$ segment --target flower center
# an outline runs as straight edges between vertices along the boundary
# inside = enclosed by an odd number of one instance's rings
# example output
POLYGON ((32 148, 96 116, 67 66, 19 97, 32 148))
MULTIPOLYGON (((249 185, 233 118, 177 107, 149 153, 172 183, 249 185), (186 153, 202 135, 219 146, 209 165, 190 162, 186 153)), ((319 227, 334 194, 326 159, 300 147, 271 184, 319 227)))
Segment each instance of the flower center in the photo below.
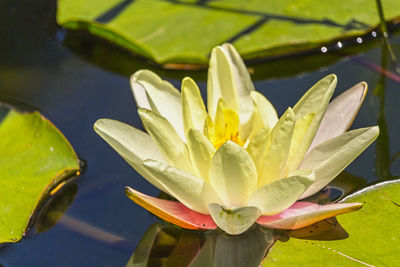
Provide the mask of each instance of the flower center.
POLYGON ((239 133, 239 119, 238 115, 234 110, 227 108, 217 111, 214 124, 210 118, 207 119, 205 127, 205 133, 208 138, 217 150, 221 146, 228 141, 232 141, 242 146, 245 144, 241 139, 239 133))

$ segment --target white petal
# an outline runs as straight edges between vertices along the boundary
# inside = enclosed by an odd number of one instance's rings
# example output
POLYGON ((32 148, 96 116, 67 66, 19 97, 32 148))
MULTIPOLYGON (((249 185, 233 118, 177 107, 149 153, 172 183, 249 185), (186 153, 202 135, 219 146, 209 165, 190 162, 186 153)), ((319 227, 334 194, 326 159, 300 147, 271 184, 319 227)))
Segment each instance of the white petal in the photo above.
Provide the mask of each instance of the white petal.
POLYGON ((212 119, 214 119, 218 101, 221 97, 225 101, 228 107, 236 111, 239 115, 240 121, 243 125, 247 123, 251 116, 253 108, 252 100, 249 93, 255 88, 252 82, 248 71, 242 59, 233 46, 229 44, 224 44, 224 45, 213 48, 211 55, 208 75, 207 92, 208 111, 212 119))
POLYGON ((263 95, 256 91, 251 91, 251 96, 255 104, 261 115, 262 120, 265 127, 272 129, 278 121, 278 116, 276 111, 272 104, 266 99, 263 95))
POLYGON ((292 136, 293 131, 295 126, 295 115, 292 109, 288 107, 288 109, 275 126, 272 130, 270 138, 271 142, 265 161, 261 177, 259 177, 258 186, 260 187, 272 182, 282 177, 287 160, 289 155, 292 136))
POLYGON ((239 102, 239 117, 241 126, 245 128, 247 123, 251 118, 253 111, 253 103, 250 94, 254 89, 254 85, 253 84, 248 70, 239 54, 233 46, 228 43, 226 43, 221 46, 227 54, 229 58, 230 64, 230 69, 232 73, 232 77, 234 78, 233 85, 238 94, 239 102))
POLYGON ((146 133, 124 123, 115 120, 107 119, 99 119, 94 126, 94 130, 108 143, 143 177, 152 184, 164 192, 168 192, 160 182, 156 179, 143 167, 142 162, 147 159, 153 159, 161 162, 165 162, 164 158, 150 136, 146 133))
POLYGON ((209 208, 210 214, 217 226, 227 233, 233 235, 237 235, 242 233, 249 229, 253 225, 260 215, 260 210, 255 207, 242 207, 230 209, 226 209, 223 207, 215 203, 211 203, 213 204, 209 204, 209 208))
POLYGON ((361 203, 337 203, 324 205, 320 205, 315 203, 305 202, 298 201, 289 208, 278 214, 267 216, 261 216, 256 222, 268 228, 287 229, 297 229, 302 228, 323 220, 329 218, 345 213, 354 211, 360 209, 362 205, 361 203))
POLYGON ((310 113, 323 113, 326 109, 328 105, 330 99, 333 93, 337 83, 337 77, 333 74, 331 74, 320 80, 309 89, 296 104, 293 109, 295 111, 297 118, 301 118, 310 113))
POLYGON ((142 163, 146 169, 167 188, 171 195, 189 208, 200 213, 209 214, 208 207, 208 203, 221 203, 221 201, 212 187, 201 179, 186 172, 163 163, 151 160, 147 160, 142 163))
POLYGON ((256 206, 261 210, 263 215, 267 215, 274 214, 278 213, 288 208, 297 201, 297 200, 314 181, 314 172, 308 171, 301 174, 277 180, 260 188, 253 193, 248 204, 250 206, 256 206))
POLYGON ((302 118, 297 120, 296 121, 291 141, 290 150, 290 151, 287 164, 285 168, 284 174, 285 176, 292 171, 297 169, 298 168, 298 164, 303 160, 301 159, 296 158, 303 155, 299 155, 298 150, 302 148, 302 144, 304 136, 306 135, 313 120, 315 116, 315 113, 310 113, 308 114, 302 118))
POLYGON ((209 182, 218 193, 225 206, 229 207, 236 206, 241 206, 246 204, 252 192, 256 189, 257 183, 257 173, 256 168, 249 154, 240 146, 235 143, 228 141, 217 150, 212 160, 209 175, 209 182))
POLYGON ((269 134, 269 129, 267 128, 263 128, 252 138, 246 150, 250 155, 252 158, 255 164, 257 169, 258 177, 262 176, 261 175, 268 149, 270 143, 269 134))
POLYGON ((199 89, 194 81, 191 78, 185 77, 182 82, 182 86, 181 90, 182 94, 183 121, 183 122, 186 135, 189 130, 193 128, 202 132, 204 128, 204 122, 208 115, 202 98, 199 89))
POLYGON ((316 147, 308 153, 300 167, 300 169, 310 169, 314 170, 316 179, 314 183, 302 196, 302 199, 317 192, 325 186, 332 180, 375 140, 379 134, 379 129, 376 125, 375 127, 364 128, 350 131, 324 142, 316 147))
POLYGON ((209 140, 204 136, 201 132, 194 129, 191 129, 188 134, 187 141, 191 161, 197 172, 198 176, 202 177, 205 181, 209 181, 208 177, 209 173, 210 166, 212 158, 216 150, 209 140))
POLYGON ((243 140, 250 140, 264 127, 261 115, 259 111, 256 107, 254 107, 250 117, 246 123, 242 124, 239 125, 239 135, 242 139, 243 140))
POLYGON ((171 125, 166 119, 160 116, 149 110, 139 109, 138 112, 140 116, 145 127, 156 144, 164 156, 168 161, 171 165, 186 171, 192 174, 195 174, 194 170, 191 164, 186 146, 180 138, 173 127, 171 125))
POLYGON ((139 83, 135 82, 135 80, 134 75, 131 75, 130 81, 131 87, 134 97, 136 104, 138 108, 151 109, 151 107, 148 100, 146 91, 144 87, 144 86, 139 83))
MULTIPOLYGON (((144 87, 147 95, 147 99, 152 111, 162 116, 168 120, 170 124, 174 127, 176 131, 183 140, 185 140, 182 117, 182 106, 180 92, 170 83, 166 81, 161 79, 158 75, 148 70, 140 70, 133 74, 131 78, 131 83, 133 82, 138 83, 144 87)), ((135 90, 137 91, 136 87, 132 87, 132 89, 135 97, 136 97, 135 90)), ((144 102, 139 99, 137 99, 136 102, 144 102)))
POLYGON ((367 84, 364 82, 360 82, 344 92, 330 102, 327 109, 311 145, 308 151, 312 149, 316 146, 325 141, 340 135, 349 129, 365 98, 367 91, 367 84))
POLYGON ((315 114, 314 118, 309 127, 306 133, 302 139, 298 148, 295 154, 292 158, 290 164, 289 169, 296 169, 301 163, 318 129, 323 116, 328 106, 331 97, 333 93, 337 83, 337 77, 333 74, 332 74, 325 77, 319 81, 307 91, 303 97, 296 104, 293 109, 296 114, 296 119, 300 119, 311 113, 315 114))

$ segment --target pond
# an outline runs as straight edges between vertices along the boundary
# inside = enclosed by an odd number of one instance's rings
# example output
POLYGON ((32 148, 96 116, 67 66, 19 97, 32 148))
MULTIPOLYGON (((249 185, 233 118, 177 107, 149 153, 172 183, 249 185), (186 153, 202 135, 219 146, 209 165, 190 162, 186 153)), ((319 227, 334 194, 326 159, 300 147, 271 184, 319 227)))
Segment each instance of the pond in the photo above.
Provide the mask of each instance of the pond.
MULTIPOLYGON (((119 120, 142 129, 129 83, 129 74, 143 68, 154 70, 178 87, 182 78, 192 76, 198 82, 204 97, 206 84, 206 71, 193 71, 163 70, 138 58, 133 57, 110 45, 80 34, 68 32, 58 27, 55 21, 56 2, 48 0, 33 1, 3 1, 0 5, 1 44, 0 57, 0 95, 3 101, 20 101, 38 109, 57 126, 70 142, 85 165, 85 170, 65 191, 71 202, 66 211, 56 224, 40 233, 33 229, 21 242, 0 247, 0 266, 124 266, 151 225, 159 230, 159 220, 141 207, 131 202, 124 194, 124 187, 128 185, 144 193, 155 196, 160 193, 129 166, 93 130, 93 123, 100 118, 110 118, 119 120)), ((378 140, 357 158, 331 185, 332 190, 326 192, 332 200, 341 196, 340 188, 347 193, 378 181, 399 178, 400 172, 400 125, 398 117, 400 113, 400 75, 390 61, 380 38, 372 36, 362 44, 355 44, 356 49, 348 50, 337 49, 303 55, 292 58, 278 59, 251 66, 256 88, 272 102, 281 116, 287 106, 293 106, 309 87, 327 74, 335 73, 338 77, 337 95, 360 81, 366 81, 369 86, 369 92, 352 128, 379 125, 381 130, 378 140)), ((221 251, 219 255, 222 263, 229 263, 230 246, 243 252, 244 266, 258 265, 250 260, 263 256, 272 236, 260 229, 254 229, 255 235, 265 238, 257 244, 253 236, 238 245, 228 238, 220 237, 221 251), (249 243, 261 245, 250 247, 251 253, 246 252, 249 243)), ((172 230, 173 243, 186 238, 186 246, 206 243, 206 239, 219 238, 172 230)), ((395 54, 400 58, 400 35, 392 34, 389 39, 395 54)), ((153 250, 152 255, 161 258, 172 253, 157 254, 153 250)), ((182 250, 185 255, 191 252, 182 250)))

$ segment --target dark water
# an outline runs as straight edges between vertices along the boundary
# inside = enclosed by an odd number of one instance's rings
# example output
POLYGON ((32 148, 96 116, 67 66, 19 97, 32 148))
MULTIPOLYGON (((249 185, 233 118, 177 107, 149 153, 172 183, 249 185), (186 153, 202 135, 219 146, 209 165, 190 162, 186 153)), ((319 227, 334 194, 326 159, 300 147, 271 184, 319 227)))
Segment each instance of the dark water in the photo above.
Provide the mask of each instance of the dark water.
MULTIPOLYGON (((159 192, 143 179, 108 146, 92 129, 93 123, 99 118, 111 118, 120 120, 140 128, 141 126, 131 94, 127 75, 145 67, 154 70, 178 85, 181 78, 192 73, 175 71, 161 71, 155 67, 133 59, 115 49, 108 48, 106 54, 102 46, 59 30, 55 23, 56 1, 45 0, 31 1, 10 1, 2 0, 0 6, 0 96, 23 101, 40 109, 65 135, 76 150, 77 154, 87 162, 87 169, 77 181, 77 190, 69 190, 76 193, 74 200, 58 223, 40 234, 33 233, 19 243, 0 248, 0 264, 4 266, 125 266, 148 227, 158 221, 145 210, 131 202, 124 194, 124 186, 128 185, 144 193, 156 196, 159 192)), ((335 180, 334 184, 349 191, 381 179, 389 179, 400 175, 400 159, 395 159, 400 151, 400 125, 399 121, 400 107, 400 74, 395 74, 394 65, 384 60, 387 56, 382 45, 376 40, 368 45, 362 44, 363 52, 339 59, 336 53, 319 54, 318 63, 306 56, 295 58, 296 68, 287 67, 287 73, 298 73, 289 77, 284 76, 285 68, 275 73, 277 62, 253 68, 256 88, 268 97, 281 115, 287 106, 293 106, 303 93, 314 83, 329 73, 335 73, 339 79, 336 95, 363 79, 369 84, 369 93, 352 127, 357 128, 380 124, 381 132, 380 138, 346 169, 346 173, 335 180), (392 74, 383 75, 377 69, 383 63, 392 74), (326 62, 338 61, 313 70, 311 65, 323 65, 325 56, 326 62)), ((400 58, 400 36, 391 36, 390 41, 396 54, 400 58)), ((193 75, 202 81, 199 86, 205 91, 205 72, 198 72, 193 75)))

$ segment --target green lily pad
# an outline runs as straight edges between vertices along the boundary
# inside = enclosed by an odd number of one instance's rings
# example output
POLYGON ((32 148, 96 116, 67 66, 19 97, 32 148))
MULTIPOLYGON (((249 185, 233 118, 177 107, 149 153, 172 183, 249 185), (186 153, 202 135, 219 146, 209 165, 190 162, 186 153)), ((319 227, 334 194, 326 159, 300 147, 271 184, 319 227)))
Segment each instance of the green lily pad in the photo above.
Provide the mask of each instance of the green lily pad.
MULTIPOLYGON (((130 51, 152 59, 158 63, 207 63, 210 50, 217 45, 226 42, 232 42, 245 59, 282 55, 318 47, 331 41, 360 36, 368 32, 380 23, 375 1, 345 1, 329 0, 325 1, 313 0, 293 0, 271 1, 266 4, 264 0, 243 1, 239 0, 198 1, 194 0, 149 0, 58 0, 57 20, 60 25, 71 30, 84 30, 95 36, 103 38, 130 51)), ((392 20, 400 15, 400 0, 382 0, 385 17, 392 20)))
POLYGON ((344 199, 344 202, 362 202, 363 206, 361 210, 351 213, 342 215, 337 218, 341 225, 349 235, 348 239, 332 241, 319 241, 303 240, 291 238, 286 242, 277 242, 271 249, 264 262, 264 266, 360 266, 364 265, 369 266, 399 266, 400 264, 400 191, 400 181, 391 181, 372 186, 360 191, 344 199))
POLYGON ((19 241, 25 233, 31 218, 49 195, 57 191, 59 185, 67 178, 79 171, 79 161, 72 147, 61 133, 52 123, 37 112, 22 113, 0 107, 0 231, 0 243, 15 242, 19 241))

